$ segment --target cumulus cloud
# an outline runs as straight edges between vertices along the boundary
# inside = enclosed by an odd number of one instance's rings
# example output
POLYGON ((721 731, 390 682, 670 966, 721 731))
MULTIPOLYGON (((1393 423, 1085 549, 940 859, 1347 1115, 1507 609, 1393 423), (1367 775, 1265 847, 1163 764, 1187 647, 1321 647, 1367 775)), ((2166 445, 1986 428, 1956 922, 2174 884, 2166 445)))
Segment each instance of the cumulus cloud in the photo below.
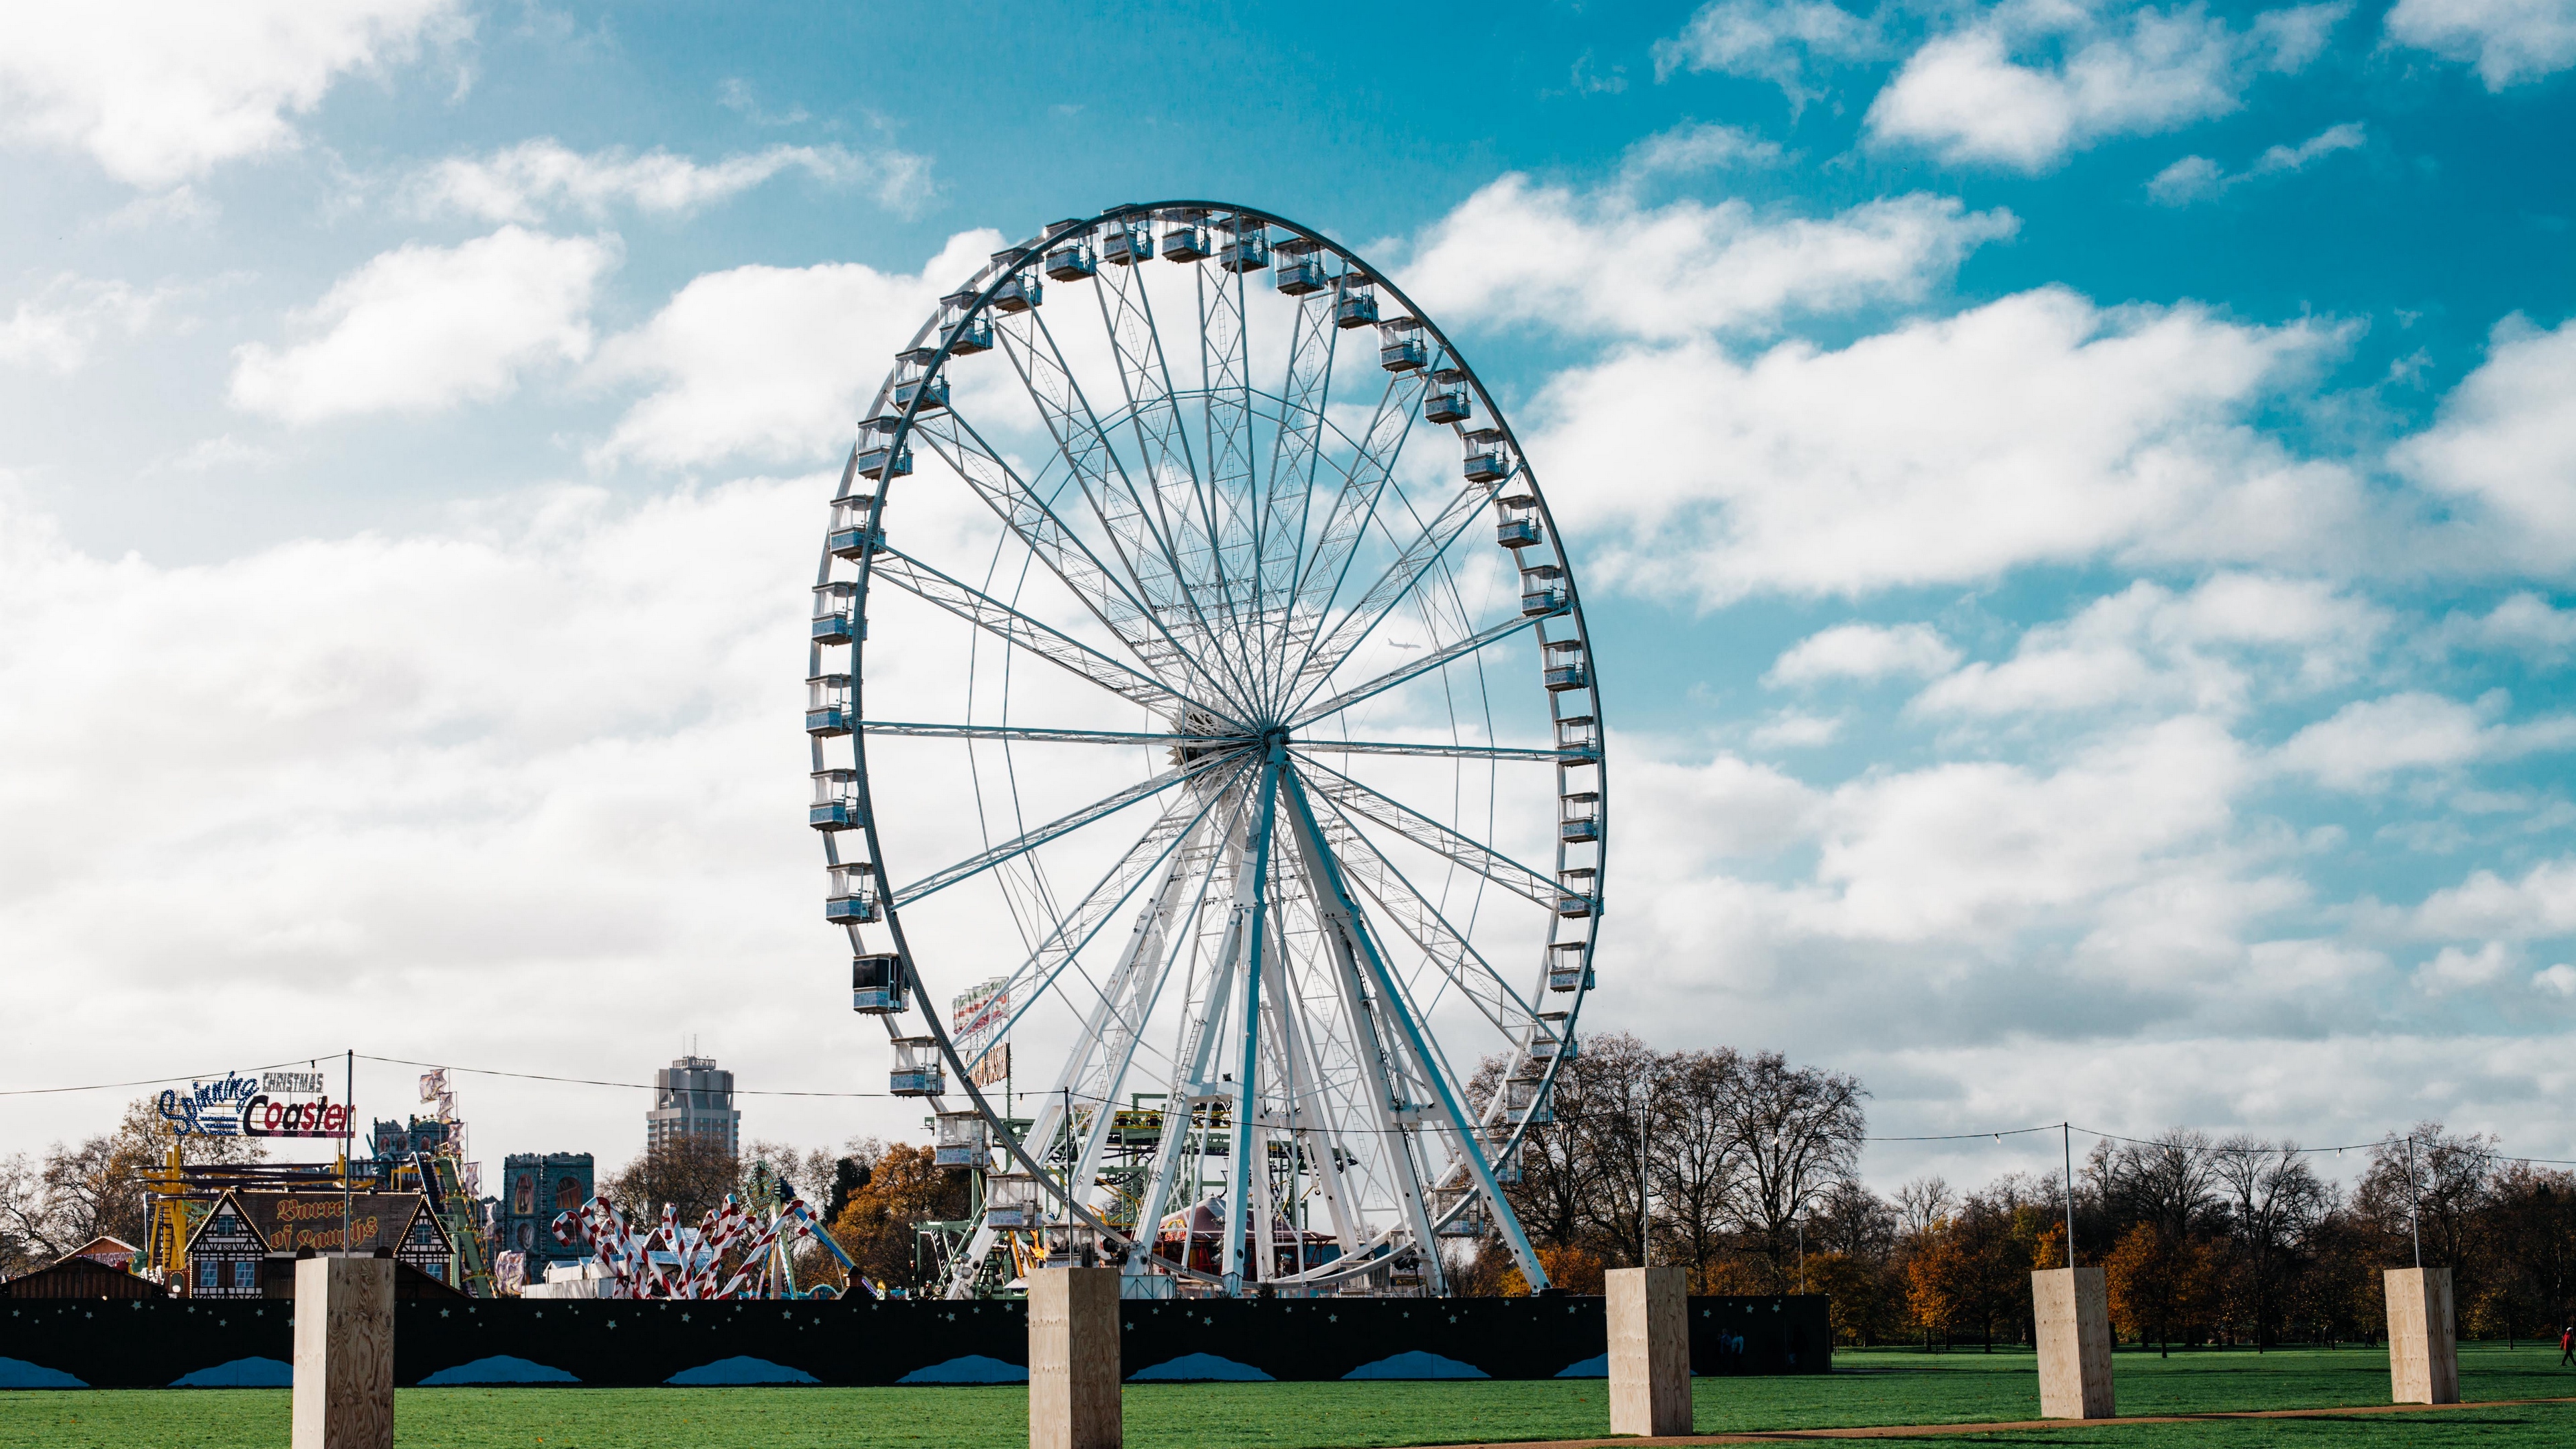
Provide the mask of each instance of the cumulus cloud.
POLYGON ((2517 315, 2493 329, 2488 358, 2445 398, 2433 427, 2399 444, 2391 459, 2402 474, 2463 506, 2486 554, 2543 575, 2565 577, 2576 564, 2576 452, 2576 342, 2576 320, 2542 332, 2517 315))
POLYGON ((2181 206, 2217 197, 2249 183, 2302 170, 2322 158, 2366 145, 2365 127, 2358 122, 2337 124, 2295 146, 2272 145, 2245 171, 2231 174, 2210 158, 2195 155, 2173 162, 2148 183, 2149 196, 2162 205, 2181 206))
POLYGON ((1764 168, 1778 165, 1783 158, 1780 146, 1741 128, 1712 123, 1688 122, 1630 145, 1622 156, 1622 176, 1635 181, 1658 175, 1677 175, 1724 168, 1764 168))
POLYGON ((2536 863, 2516 879, 2508 880, 2489 869, 2476 870, 2460 885, 2434 892, 2413 912, 2412 923, 2419 935, 2435 938, 2479 937, 2509 941, 2526 941, 2576 935, 2576 858, 2563 858, 2536 863))
POLYGON ((2519 723, 2489 722, 2506 704, 2499 691, 2473 705, 2424 691, 2407 691, 2347 705, 2329 718, 2302 729, 2280 748, 2276 761, 2282 768, 2312 776, 2329 787, 2354 791, 2379 791, 2399 772, 2451 769, 2484 759, 2505 758, 2576 745, 2576 718, 2546 717, 2519 723))
POLYGON ((2018 642, 2010 660, 1972 664, 1935 682, 1913 701, 1913 709, 1931 715, 1988 716, 2111 708, 2240 713, 2260 694, 2315 689, 2350 678, 2391 623, 2386 610, 2322 581, 2233 573, 2217 575, 2182 593, 2142 579, 2118 594, 2094 600, 2066 622, 2031 628, 2018 642))
POLYGON ((617 149, 580 153, 544 137, 482 156, 451 157, 426 168, 409 183, 411 203, 422 211, 459 213, 487 222, 538 222, 556 208, 576 210, 595 218, 620 205, 651 213, 678 214, 730 198, 793 169, 832 185, 866 185, 881 204, 907 214, 927 193, 929 162, 924 158, 892 149, 865 156, 837 146, 776 146, 706 164, 658 148, 640 155, 617 149))
POLYGON ((1885 626, 1855 623, 1834 626, 1805 638, 1780 656, 1763 680, 1771 685, 1804 685, 1841 677, 1869 681, 1895 676, 1932 677, 1953 669, 1961 657, 1958 650, 1930 625, 1919 623, 1885 626))
POLYGON ((2294 561, 2349 546, 2363 519, 2358 484, 2346 470, 2292 458, 2251 423, 2254 412, 2343 346, 2339 331, 2304 322, 2269 328, 2226 321, 2197 306, 2102 308, 2056 288, 2015 295, 1947 318, 1914 322, 1831 351, 1792 341, 1743 363, 1702 342, 1635 350, 1561 374, 1525 413, 1524 433, 1544 474, 1596 480, 1555 503, 1561 517, 1593 534, 1592 567, 1647 591, 1715 606, 1757 592, 1858 596, 1897 586, 1979 580, 2025 564, 2092 560, 2294 561))
MULTIPOLYGON (((68 545, 43 517, 0 503, 0 814, 0 938, 9 942, 14 1010, 48 1021, 94 1011, 125 1021, 116 1059, 163 1072, 297 1057, 349 1041, 390 1055, 444 1059, 465 1049, 627 1081, 680 1031, 704 1031, 710 1051, 773 1063, 745 1086, 850 1086, 821 1053, 875 1061, 874 1022, 777 1010, 779 1000, 818 1000, 833 978, 836 938, 819 923, 814 845, 802 821, 803 598, 830 474, 619 504, 594 491, 561 491, 467 511, 433 530, 289 542, 190 567, 89 555, 68 545), (551 1014, 491 1010, 534 982, 578 1000, 592 1030, 565 1035, 551 1014), (177 618, 187 620, 188 648, 132 649, 177 618), (839 1049, 796 1039, 821 1030, 839 1049)), ((508 1094, 468 1086, 467 1109, 492 1144, 575 1142, 611 1154, 638 1140, 635 1100, 619 1093, 508 1094)), ((86 1047, 39 1032, 18 1043, 22 1080, 79 1081, 86 1047)), ((764 1136, 793 1108, 764 1101, 764 1136)), ((21 1124, 21 1141, 77 1125, 21 1124)))
POLYGON ((1867 111, 1866 126, 1875 144, 1920 146, 1953 163, 1984 163, 2030 172, 2045 171, 2070 153, 2112 136, 2157 134, 2233 112, 2257 72, 2301 69, 2321 48, 2327 31, 2349 8, 2339 3, 2268 12, 2240 31, 2195 6, 2168 11, 2140 7, 2113 18, 2079 7, 2026 7, 1998 10, 1958 31, 1937 35, 1912 54, 1867 111), (2025 59, 2034 51, 2057 51, 2055 59, 2025 59))
POLYGON ((37 296, 20 301, 5 322, 0 322, 0 363, 44 370, 67 377, 85 367, 100 342, 115 335, 140 336, 167 297, 166 291, 141 292, 123 281, 91 279, 65 272, 52 280, 37 296))
POLYGON ((595 287, 620 256, 616 238, 556 237, 508 225, 487 236, 447 248, 413 244, 379 255, 335 284, 316 304, 291 320, 304 339, 278 349, 254 342, 237 349, 229 396, 235 406, 301 424, 373 412, 427 412, 507 394, 526 370, 583 359, 593 347, 589 313, 595 287))
POLYGON ((2506 651, 2523 654, 2541 662, 2555 663, 2576 648, 2576 609, 2559 609, 2536 593, 2519 592, 2502 600, 2482 616, 2456 611, 2446 616, 2436 635, 2439 643, 2450 648, 2506 651))
POLYGON ((344 74, 414 56, 422 40, 462 36, 469 27, 456 0, 360 0, 320 5, 298 0, 253 0, 220 6, 147 0, 101 0, 79 5, 24 4, 0 7, 0 125, 19 137, 87 152, 110 176, 137 186, 159 188, 202 174, 222 162, 293 146, 299 138, 288 116, 310 113, 344 74))
POLYGON ((649 322, 604 344, 592 375, 598 383, 644 382, 652 391, 631 406, 591 456, 596 463, 627 459, 681 468, 736 455, 811 460, 847 446, 859 406, 940 296, 963 281, 1004 243, 998 231, 958 233, 918 274, 888 274, 854 262, 797 268, 749 266, 698 276, 677 292, 649 322))
POLYGON ((2576 4, 2568 0, 2401 0, 2386 14, 2385 29, 2392 44, 2429 51, 2449 59, 2472 63, 2490 92, 2537 80, 2576 64, 2576 4))
POLYGON ((2516 954, 2503 942, 2489 941, 2473 952, 2454 946, 2443 947, 2433 960, 2419 968, 2415 976, 2417 986, 2429 994, 2445 995, 2471 988, 2487 986, 2502 978, 2516 963, 2516 954))
POLYGON ((1887 47, 1874 19, 1861 17, 1824 0, 1712 0, 1695 13, 1678 37, 1658 41, 1653 49, 1659 81, 1680 69, 1736 75, 1772 81, 1799 107, 1820 93, 1810 88, 1811 72, 1882 55, 1887 47))
POLYGON ((1764 218, 1738 199, 1712 205, 1685 199, 1646 209, 1617 189, 1586 195, 1510 174, 1480 189, 1423 236, 1405 273, 1406 289, 1437 315, 1474 315, 1490 321, 1534 321, 1569 330, 1665 340, 1710 331, 1770 332, 1789 314, 1839 312, 1866 305, 1912 302, 1946 279, 1976 246, 2014 234, 2018 222, 2003 210, 1969 212, 1955 199, 1917 193, 1865 203, 1826 219, 1764 218))

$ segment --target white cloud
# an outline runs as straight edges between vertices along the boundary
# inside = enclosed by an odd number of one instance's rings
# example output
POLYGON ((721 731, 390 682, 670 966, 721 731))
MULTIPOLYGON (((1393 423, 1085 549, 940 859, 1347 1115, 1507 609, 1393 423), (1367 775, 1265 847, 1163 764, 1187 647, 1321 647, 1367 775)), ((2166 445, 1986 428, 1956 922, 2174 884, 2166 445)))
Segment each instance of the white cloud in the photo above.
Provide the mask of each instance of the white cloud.
POLYGON ((230 396, 235 406, 301 423, 372 412, 426 412, 506 394, 528 369, 587 357, 593 344, 589 312, 596 283, 618 260, 617 239, 562 238, 510 226, 448 249, 414 243, 379 255, 335 284, 319 302, 293 319, 308 338, 279 350, 255 342, 237 349, 230 396))
POLYGON ((2445 618, 2439 632, 2440 641, 2450 647, 2514 651, 2544 662, 2556 662, 2576 648, 2576 609, 2559 609, 2534 592, 2520 592, 2503 599, 2483 617, 2454 612, 2445 618))
POLYGON ((2246 171, 2231 175, 2209 158, 2194 155, 2182 158, 2166 168, 2148 183, 2149 196, 2162 205, 2179 206, 2216 197, 2250 182, 2299 171, 2325 156, 2365 146, 2366 134, 2361 122, 2335 124, 2296 146, 2276 145, 2268 148, 2246 171))
POLYGON ((411 201, 419 210, 456 212, 488 222, 537 222, 556 206, 574 208, 596 219, 616 204, 662 214, 682 213, 737 195, 789 170, 800 170, 828 184, 869 184, 878 200, 891 209, 908 212, 927 192, 928 160, 891 149, 876 156, 863 156, 839 147, 777 146, 704 165, 660 149, 636 155, 617 148, 582 154, 544 137, 479 157, 452 157, 425 168, 410 184, 411 201))
POLYGON ((2419 934, 2430 937, 2482 937, 2516 942, 2576 935, 2576 857, 2536 863, 2518 879, 2509 881, 2490 870, 2476 870, 2461 885, 2434 892, 2413 912, 2412 925, 2419 934))
POLYGON ((2340 332, 2304 321, 2270 329, 2226 321, 2197 306, 2101 308, 2055 288, 2015 295, 1948 318, 1914 322, 1832 352, 1790 341, 1745 364, 1704 343, 1633 351, 1559 375, 1522 416, 1540 474, 1590 480, 1554 501, 1560 517, 1591 536, 1586 573, 1713 607, 1756 592, 1858 596, 1894 586, 1975 581, 2032 562, 2295 562, 2357 546, 2362 495, 2348 472, 2291 458, 2250 422, 2255 410, 2343 345, 2340 332))
POLYGON ((1758 749, 1814 748, 1832 743, 1840 734, 1843 721, 1838 717, 1816 715, 1796 710, 1782 710, 1766 719, 1749 734, 1748 741, 1758 749))
POLYGON ((1711 123, 1687 122, 1629 145, 1622 157, 1622 176, 1632 179, 1671 174, 1686 174, 1718 168, 1765 168, 1781 164, 1781 146, 1740 128, 1711 123))
POLYGON ((2558 963, 2535 973, 2532 979, 2532 984, 2535 990, 2547 991, 2563 998, 2576 997, 2576 965, 2558 963))
POLYGON ((1539 321, 1566 330, 1666 339, 1719 330, 1769 332, 1791 313, 1822 313, 1917 300, 1950 275, 1967 253, 1986 242, 2013 235, 2018 223, 2005 211, 1967 212, 1958 200, 1917 193, 1865 203, 1823 220, 1762 218, 1739 199, 1710 205, 1687 199, 1642 209, 1618 189, 1584 196, 1511 173, 1476 192, 1422 237, 1404 277, 1408 291, 1436 316, 1474 315, 1488 322, 1539 321))
POLYGON ((143 332, 166 297, 166 291, 139 292, 124 281, 87 279, 68 273, 57 276, 35 297, 19 302, 7 320, 0 323, 0 364, 38 368, 66 377, 85 367, 100 340, 113 335, 136 336, 143 332))
POLYGON ((2429 994, 2445 995, 2494 983, 2516 964, 2516 953, 2504 942, 2488 941, 2473 953, 2452 945, 2442 948, 2433 960, 2419 968, 2415 976, 2417 986, 2429 994))
POLYGON ((20 4, 0 7, 0 124, 19 137, 85 151, 112 176, 137 186, 159 188, 204 173, 221 162, 292 146, 298 138, 288 116, 313 111, 334 83, 347 73, 411 57, 423 38, 452 39, 471 28, 455 0, 351 0, 323 5, 301 0, 245 0, 223 5, 122 0, 68 5, 20 4))
POLYGON ((2206 720, 2182 718, 2106 739, 2054 773, 2001 763, 1957 762, 1854 783, 1835 792, 1822 833, 1816 877, 1840 894, 1830 918, 1836 931, 1873 939, 1918 940, 1939 936, 1995 940, 2059 911, 2086 905, 2155 874, 2161 862, 2217 840, 2232 821, 2230 800, 2250 774, 2242 748, 2223 729, 2206 720))
POLYGON ((698 276, 675 294, 654 319, 604 345, 594 373, 598 381, 647 381, 654 390, 630 408, 592 456, 599 463, 627 457, 662 466, 695 466, 737 454, 810 461, 846 446, 864 400, 939 297, 968 278, 1004 240, 997 231, 960 232, 915 275, 886 274, 860 264, 825 264, 804 268, 749 266, 698 276))
POLYGON ((2396 773, 2415 770, 2448 770, 2481 760, 2512 757, 2576 745, 2576 717, 2544 717, 2517 724, 2487 723, 2507 703, 2499 690, 2472 705, 2428 692, 2411 691, 2349 704, 2328 719, 2303 728, 2280 748, 2276 762, 2285 769, 2313 776, 2330 787, 2355 791, 2382 790, 2396 773))
POLYGON ((2434 426, 2394 448, 2391 460, 2402 473, 2428 488, 2459 500, 2468 511, 2490 565, 2498 557, 2545 576, 2565 576, 2576 568, 2576 447, 2576 329, 2576 320, 2544 333, 2517 316, 2498 324, 2491 335, 2489 357, 2445 398, 2434 426))
MULTIPOLYGON (((871 1085, 816 1055, 881 1061, 883 1034, 872 1020, 819 1010, 847 953, 819 918, 817 849, 801 818, 807 743, 799 731, 805 594, 830 474, 621 503, 585 489, 470 511, 432 532, 305 540, 188 568, 76 552, 40 518, 0 503, 0 817, 0 939, 8 942, 13 1010, 43 1021, 95 1010, 123 1021, 109 1077, 275 1060, 351 1042, 374 1052, 634 1081, 662 1044, 693 1030, 752 1087, 842 1089, 871 1085), (575 993, 586 1029, 566 1034, 557 1011, 492 1011, 535 980, 575 993), (124 647, 180 618, 192 642, 176 652, 124 647)), ((613 1164, 641 1143, 633 1094, 575 1090, 515 1091, 467 1078, 464 1104, 492 1158, 527 1143, 596 1151, 613 1164)), ((908 1130, 879 1103, 798 1103, 752 1100, 745 1134, 908 1130)), ((36 1032, 13 1044, 22 1081, 98 1081, 99 1043, 36 1032)), ((16 1142, 99 1128, 94 1097, 47 1121, 16 1118, 16 1142)), ((377 1101, 410 1083, 377 1078, 377 1101)))
POLYGON ((2313 58, 2331 24, 2349 7, 2338 3, 2273 12, 2240 31, 2194 7, 2171 11, 2137 8, 2111 23, 2080 7, 2037 6, 1999 11, 1965 29, 1937 36, 1917 50, 1870 106, 1866 121, 1873 143, 1924 146, 1952 163, 1988 163, 2036 173, 2106 137, 2160 133, 2233 112, 2258 70, 2296 70, 2313 58), (2015 58, 2036 46, 2061 46, 2062 59, 2027 63, 2015 58))
POLYGON ((2232 573, 2216 575, 2182 594, 2143 579, 2119 594, 2096 599, 2066 622, 2027 630, 2009 661, 1972 664, 1936 682, 1913 702, 1913 709, 1931 715, 1993 716, 2062 710, 2183 708, 2221 714, 2241 713, 2258 694, 2314 689, 2351 677, 2389 624, 2385 610, 2319 581, 2232 573), (2294 667, 2280 667, 2285 653, 2294 667))
POLYGON ((2397 45, 2427 50, 2453 60, 2474 62, 2481 79, 2491 92, 2534 80, 2576 64, 2576 0, 2401 0, 2386 14, 2387 37, 2397 45))
POLYGON ((1778 85, 1796 107, 1820 93, 1808 88, 1808 67, 1870 58, 1884 53, 1885 45, 1874 22, 1822 0, 1712 0, 1695 13, 1679 37, 1658 41, 1654 48, 1658 80, 1666 79, 1678 68, 1766 79, 1778 85))
POLYGON ((1870 681, 1894 676, 1933 677, 1947 672, 1959 662, 1960 653, 1930 625, 1919 623, 1885 626, 1856 623, 1833 626, 1808 637, 1783 653, 1763 679, 1774 686, 1811 684, 1836 677, 1870 681))

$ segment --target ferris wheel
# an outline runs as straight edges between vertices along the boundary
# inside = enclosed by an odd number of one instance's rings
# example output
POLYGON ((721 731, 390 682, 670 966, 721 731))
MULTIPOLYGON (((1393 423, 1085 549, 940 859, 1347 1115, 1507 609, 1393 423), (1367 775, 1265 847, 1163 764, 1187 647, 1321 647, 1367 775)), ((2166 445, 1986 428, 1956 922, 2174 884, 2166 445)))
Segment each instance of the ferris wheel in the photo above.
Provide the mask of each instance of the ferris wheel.
POLYGON ((962 1297, 997 1246, 1032 1240, 1122 1263, 1132 1292, 1443 1292, 1442 1237, 1498 1242, 1534 1289, 1547 1282, 1501 1190, 1567 1056, 1591 977, 1608 816, 1595 666, 1564 542, 1510 426, 1449 338, 1381 271, 1312 230, 1241 205, 1183 201, 1119 207, 998 252, 928 317, 877 392, 840 482, 817 576, 807 684, 816 827, 831 883, 824 913, 852 943, 854 1006, 885 1021, 895 1094, 928 1099, 944 1163, 977 1170, 982 1187, 946 1292, 962 1297))

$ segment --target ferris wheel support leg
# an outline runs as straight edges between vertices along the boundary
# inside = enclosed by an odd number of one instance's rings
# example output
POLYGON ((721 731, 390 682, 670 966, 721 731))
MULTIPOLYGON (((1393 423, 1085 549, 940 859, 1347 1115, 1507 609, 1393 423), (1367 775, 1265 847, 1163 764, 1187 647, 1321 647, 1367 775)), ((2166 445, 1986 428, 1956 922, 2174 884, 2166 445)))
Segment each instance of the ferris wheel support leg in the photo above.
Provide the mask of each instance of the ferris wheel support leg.
MULTIPOLYGON (((1319 885, 1329 892, 1328 908, 1336 917, 1337 934, 1346 933, 1366 960, 1368 971, 1379 987, 1379 997, 1397 1023, 1432 1088, 1480 1188, 1493 1209, 1496 1223, 1532 1291, 1548 1287, 1547 1279, 1477 1143, 1473 1127, 1450 1082, 1445 1078, 1420 1026, 1406 1006, 1400 986, 1362 925, 1334 860, 1322 850, 1320 829, 1299 782, 1291 773, 1285 788, 1311 859, 1319 868, 1319 885)), ((1437 1253, 1426 1227, 1420 1247, 1429 1276, 1438 1276, 1437 1253)))
POLYGON ((1243 1239, 1259 1226, 1266 1237, 1267 1223, 1252 1214, 1255 1179, 1266 1175, 1266 1165, 1253 1162, 1260 1038, 1261 975, 1267 939, 1268 876, 1280 778, 1284 763, 1285 741, 1274 739, 1270 745, 1254 824, 1249 921, 1243 935, 1245 959, 1239 1026, 1243 1047, 1238 1070, 1229 1222, 1223 1246, 1223 1274, 1229 1296, 1241 1292, 1243 1239))
POLYGON ((1328 891, 1324 865, 1326 847, 1292 775, 1290 781, 1292 802, 1300 804, 1300 826, 1294 838, 1323 926, 1346 1016, 1352 1024, 1357 1055, 1367 1076, 1371 1113, 1384 1155, 1401 1168, 1386 1174, 1399 1197, 1399 1206, 1436 1286, 1439 1276, 1430 1220, 1408 1135, 1394 1114, 1395 1086, 1388 1074, 1385 1048, 1368 1004, 1368 995, 1354 948, 1348 896, 1335 889, 1328 891))

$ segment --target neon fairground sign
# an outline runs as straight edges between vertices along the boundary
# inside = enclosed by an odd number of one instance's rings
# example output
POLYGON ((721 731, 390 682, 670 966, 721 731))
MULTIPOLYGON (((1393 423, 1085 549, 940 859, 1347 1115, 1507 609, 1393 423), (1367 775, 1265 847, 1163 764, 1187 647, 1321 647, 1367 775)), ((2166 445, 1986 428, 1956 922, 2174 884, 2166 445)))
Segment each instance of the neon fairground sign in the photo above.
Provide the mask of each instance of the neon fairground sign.
POLYGON ((351 1128, 350 1106, 328 1099, 325 1074, 317 1071, 265 1071, 255 1079, 233 1072, 213 1082, 193 1082, 187 1090, 165 1089, 158 1102, 159 1111, 179 1135, 309 1138, 342 1138, 351 1128))

